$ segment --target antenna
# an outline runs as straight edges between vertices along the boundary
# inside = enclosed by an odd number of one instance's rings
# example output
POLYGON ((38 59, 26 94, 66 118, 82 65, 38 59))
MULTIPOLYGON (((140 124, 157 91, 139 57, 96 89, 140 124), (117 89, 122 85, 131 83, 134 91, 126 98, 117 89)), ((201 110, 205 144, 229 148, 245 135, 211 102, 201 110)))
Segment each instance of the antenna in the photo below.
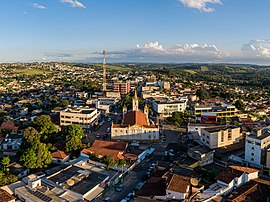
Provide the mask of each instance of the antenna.
POLYGON ((103 91, 104 93, 107 89, 106 88, 106 50, 103 50, 103 58, 104 56, 103 65, 103 91))

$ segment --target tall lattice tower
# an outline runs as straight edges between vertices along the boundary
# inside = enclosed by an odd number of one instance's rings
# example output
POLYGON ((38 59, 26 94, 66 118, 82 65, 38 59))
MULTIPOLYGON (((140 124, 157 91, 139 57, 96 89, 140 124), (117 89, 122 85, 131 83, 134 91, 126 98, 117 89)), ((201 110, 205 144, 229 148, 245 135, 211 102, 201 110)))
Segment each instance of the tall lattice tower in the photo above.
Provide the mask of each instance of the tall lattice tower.
POLYGON ((106 81, 106 50, 104 50, 103 53, 104 58, 103 63, 103 92, 107 91, 106 90, 106 84, 107 86, 106 81))

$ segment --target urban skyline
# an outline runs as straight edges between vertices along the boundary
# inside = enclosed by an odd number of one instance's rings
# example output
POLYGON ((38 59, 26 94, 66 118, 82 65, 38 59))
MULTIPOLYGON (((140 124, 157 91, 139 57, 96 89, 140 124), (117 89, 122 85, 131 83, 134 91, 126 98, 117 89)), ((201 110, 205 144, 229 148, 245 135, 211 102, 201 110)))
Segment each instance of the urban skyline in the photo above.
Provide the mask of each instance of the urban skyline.
POLYGON ((267 19, 270 17, 268 10, 270 2, 266 0, 262 0, 258 3, 254 1, 210 0, 135 0, 125 1, 117 0, 113 1, 81 0, 58 0, 50 1, 38 0, 34 1, 18 0, 3 0, 0 11, 2 31, 0 35, 2 41, 0 49, 0 63, 14 62, 52 61, 85 62, 93 63, 102 61, 102 50, 107 49, 108 62, 133 62, 184 63, 188 62, 193 63, 243 63, 262 64, 266 65, 270 63, 270 54, 269 23, 267 19))

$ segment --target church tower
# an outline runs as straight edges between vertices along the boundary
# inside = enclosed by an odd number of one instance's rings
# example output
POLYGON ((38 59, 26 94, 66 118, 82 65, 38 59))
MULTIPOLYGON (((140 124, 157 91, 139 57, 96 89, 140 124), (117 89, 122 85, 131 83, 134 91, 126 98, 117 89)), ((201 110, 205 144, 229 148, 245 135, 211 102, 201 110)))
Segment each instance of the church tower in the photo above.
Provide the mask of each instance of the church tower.
POLYGON ((139 109, 139 103, 137 95, 137 91, 135 89, 135 93, 134 96, 132 100, 132 111, 138 111, 139 109))
POLYGON ((146 117, 147 123, 149 125, 150 125, 149 118, 149 109, 147 105, 148 104, 145 104, 144 109, 144 113, 146 117))

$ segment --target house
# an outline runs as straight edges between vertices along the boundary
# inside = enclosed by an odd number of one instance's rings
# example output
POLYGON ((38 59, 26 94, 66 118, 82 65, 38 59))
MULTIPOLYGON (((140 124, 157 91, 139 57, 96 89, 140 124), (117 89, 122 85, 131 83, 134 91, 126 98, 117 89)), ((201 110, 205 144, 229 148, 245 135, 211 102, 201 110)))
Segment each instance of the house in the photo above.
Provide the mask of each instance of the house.
POLYGON ((208 148, 204 146, 200 145, 193 147, 188 149, 188 156, 199 161, 199 166, 204 166, 213 163, 214 157, 214 153, 215 151, 208 148))
POLYGON ((9 134, 7 135, 6 136, 6 137, 2 142, 0 146, 1 151, 3 151, 3 154, 6 155, 13 155, 13 156, 17 154, 18 150, 19 150, 22 143, 22 136, 13 134, 9 134))
POLYGON ((202 202, 206 201, 210 201, 216 197, 224 195, 228 195, 230 193, 235 189, 240 187, 244 185, 251 180, 259 178, 258 177, 259 170, 247 167, 237 166, 229 166, 228 168, 219 174, 216 178, 217 182, 209 186, 209 188, 198 194, 191 200, 194 201, 198 201, 202 202))
POLYGON ((101 158, 107 155, 108 156, 112 156, 116 159, 124 159, 124 154, 128 145, 128 143, 124 142, 118 142, 99 140, 95 140, 93 144, 90 148, 84 149, 81 152, 81 156, 85 156, 89 157, 89 155, 96 154, 101 158))
POLYGON ((10 194, 6 191, 2 189, 0 189, 0 202, 15 202, 16 200, 16 198, 12 195, 10 194))
POLYGON ((30 170, 19 163, 15 162, 12 163, 7 166, 8 170, 9 168, 10 173, 11 173, 17 176, 18 178, 19 179, 20 179, 28 175, 30 171, 30 170))
POLYGON ((159 126, 155 124, 150 122, 148 115, 149 114, 149 110, 147 106, 144 107, 144 112, 140 111, 139 108, 139 103, 136 91, 134 96, 133 99, 133 103, 132 107, 133 107, 132 111, 127 112, 127 108, 123 106, 123 119, 121 124, 112 124, 111 129, 111 139, 114 140, 135 141, 144 141, 155 142, 159 141, 159 126))
POLYGON ((173 174, 173 175, 166 189, 166 198, 169 199, 179 200, 183 200, 187 198, 190 190, 191 185, 190 181, 190 177, 182 176, 177 174, 173 174))
POLYGON ((236 143, 238 143, 242 135, 240 132, 240 127, 230 126, 219 126, 221 127, 209 128, 203 128, 202 130, 201 143, 210 148, 213 149, 221 147, 223 147, 236 143))
POLYGON ((270 187, 270 181, 265 180, 258 178, 256 179, 254 179, 248 182, 244 185, 238 188, 227 197, 226 196, 226 201, 231 202, 254 202, 269 201, 270 199, 270 191, 269 193, 270 187))
POLYGON ((52 153, 51 154, 52 158, 52 162, 55 163, 59 164, 67 162, 69 159, 69 154, 67 154, 67 153, 63 151, 58 150, 52 153))
POLYGON ((5 121, 7 122, 3 122, 1 125, 1 129, 6 131, 10 133, 17 133, 19 127, 15 126, 15 123, 12 121, 5 121))

